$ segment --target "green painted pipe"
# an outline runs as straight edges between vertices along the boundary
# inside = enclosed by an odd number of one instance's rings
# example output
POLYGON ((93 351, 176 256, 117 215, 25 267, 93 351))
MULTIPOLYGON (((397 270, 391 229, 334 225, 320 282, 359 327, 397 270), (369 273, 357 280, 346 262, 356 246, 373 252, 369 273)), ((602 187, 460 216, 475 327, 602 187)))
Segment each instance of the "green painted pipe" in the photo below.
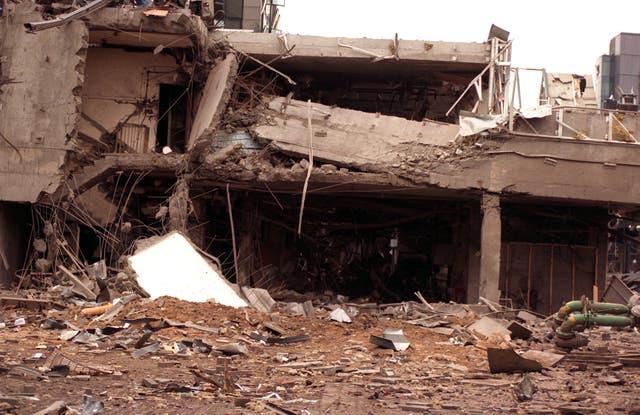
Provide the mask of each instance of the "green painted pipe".
POLYGON ((560 319, 563 319, 568 315, 572 313, 577 311, 581 311, 583 307, 582 302, 583 301, 578 300, 574 300, 568 302, 561 307, 558 312, 557 315, 560 319))
POLYGON ((594 302, 589 304, 588 309, 595 313, 616 314, 629 314, 630 310, 628 306, 622 304, 612 303, 604 303, 594 302))
POLYGON ((628 316, 612 315, 601 315, 593 314, 588 312, 586 315, 582 313, 571 313, 556 331, 556 334, 561 338, 567 338, 575 336, 575 328, 581 326, 585 328, 589 328, 595 326, 614 326, 618 327, 631 326, 634 324, 634 318, 628 316))
MULTIPOLYGON (((615 303, 609 303, 593 302, 587 300, 587 310, 597 313, 618 314, 625 314, 629 313, 629 309, 626 305, 615 303)), ((574 300, 569 302, 568 302, 560 308, 557 314, 557 318, 563 319, 570 314, 579 311, 583 311, 582 300, 574 300)))

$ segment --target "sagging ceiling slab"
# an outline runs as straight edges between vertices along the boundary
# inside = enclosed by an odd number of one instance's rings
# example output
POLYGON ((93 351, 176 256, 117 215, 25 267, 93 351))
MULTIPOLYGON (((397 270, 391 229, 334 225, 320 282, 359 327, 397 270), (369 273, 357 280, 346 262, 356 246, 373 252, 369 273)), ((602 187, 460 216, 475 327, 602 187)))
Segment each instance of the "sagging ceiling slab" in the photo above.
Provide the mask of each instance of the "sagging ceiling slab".
POLYGON ((341 38, 297 35, 280 35, 273 33, 253 33, 242 31, 218 31, 211 35, 214 40, 230 42, 231 47, 263 61, 270 61, 281 56, 285 58, 273 62, 273 66, 286 72, 314 72, 353 73, 387 75, 420 75, 427 71, 468 72, 476 74, 488 64, 490 53, 485 43, 441 42, 433 42, 417 40, 398 40, 396 49, 394 39, 341 38))

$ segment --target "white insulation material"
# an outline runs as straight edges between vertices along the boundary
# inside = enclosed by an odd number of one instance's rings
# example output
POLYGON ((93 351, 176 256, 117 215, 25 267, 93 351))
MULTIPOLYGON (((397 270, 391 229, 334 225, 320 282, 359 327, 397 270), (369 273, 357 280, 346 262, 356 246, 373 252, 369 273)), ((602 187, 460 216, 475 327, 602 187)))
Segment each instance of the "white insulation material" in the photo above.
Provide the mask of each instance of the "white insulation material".
POLYGON ((129 258, 132 267, 137 273, 137 282, 153 299, 163 296, 171 296, 185 301, 198 302, 214 301, 219 304, 238 308, 247 306, 246 302, 238 295, 227 281, 195 250, 190 241, 178 232, 172 232, 158 239, 129 258))

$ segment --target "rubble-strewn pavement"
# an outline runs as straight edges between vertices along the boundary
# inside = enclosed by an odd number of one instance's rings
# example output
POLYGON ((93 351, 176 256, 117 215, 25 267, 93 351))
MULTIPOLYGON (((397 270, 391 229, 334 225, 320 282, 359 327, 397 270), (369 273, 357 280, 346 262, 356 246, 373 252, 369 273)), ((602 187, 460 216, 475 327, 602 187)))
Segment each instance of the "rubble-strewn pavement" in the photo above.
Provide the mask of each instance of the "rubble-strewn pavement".
POLYGON ((567 354, 556 366, 529 373, 489 373, 486 347, 513 347, 517 350, 535 350, 565 354, 545 339, 547 323, 528 314, 519 314, 527 320, 515 319, 515 311, 493 312, 483 305, 431 304, 432 310, 418 301, 385 306, 351 303, 339 304, 335 295, 315 295, 313 316, 293 315, 287 310, 297 312, 291 293, 284 293, 269 314, 246 308, 232 308, 211 303, 190 303, 170 297, 132 300, 111 321, 94 321, 95 317, 82 315, 83 305, 44 309, 12 308, 6 301, 1 314, 6 326, 0 329, 0 409, 7 413, 35 413, 58 401, 65 401, 47 413, 129 413, 170 414, 189 410, 193 413, 360 414, 437 413, 624 414, 640 410, 638 392, 639 353, 619 364, 617 355, 637 351, 638 331, 591 330, 589 347, 567 354), (491 335, 487 338, 465 326, 479 319, 481 314, 518 321, 534 331, 529 341, 491 335), (386 328, 401 328, 411 347, 400 352, 378 347, 369 342, 370 335, 381 336, 386 328), (351 324, 329 320, 330 310, 341 306, 352 320, 351 324))

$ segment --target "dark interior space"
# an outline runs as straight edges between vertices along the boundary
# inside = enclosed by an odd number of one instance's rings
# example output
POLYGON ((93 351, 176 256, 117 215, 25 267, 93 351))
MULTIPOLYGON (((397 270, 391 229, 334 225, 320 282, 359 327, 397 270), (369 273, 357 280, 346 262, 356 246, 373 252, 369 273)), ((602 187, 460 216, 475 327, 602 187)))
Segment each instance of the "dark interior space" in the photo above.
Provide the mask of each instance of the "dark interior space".
POLYGON ((187 115, 190 111, 187 87, 182 85, 160 84, 159 105, 159 117, 157 126, 156 147, 156 151, 162 151, 163 147, 167 146, 176 152, 183 153, 185 148, 186 135, 188 134, 188 119, 187 115))
POLYGON ((606 254, 601 247, 606 247, 606 237, 607 211, 603 209, 571 206, 548 206, 529 204, 507 204, 502 207, 502 228, 503 242, 501 258, 501 276, 500 287, 504 296, 512 301, 513 306, 525 308, 548 314, 557 310, 564 302, 585 295, 591 298, 594 284, 603 285, 606 254))
MULTIPOLYGON (((380 301, 395 302, 414 297, 414 291, 421 291, 428 300, 463 301, 466 291, 468 239, 464 232, 469 215, 469 204, 465 202, 432 200, 379 198, 348 195, 307 195, 301 236, 297 235, 300 195, 234 193, 233 206, 238 252, 238 267, 247 285, 272 289, 284 288, 302 292, 323 292, 327 290, 354 298, 368 298, 380 301)), ((205 247, 220 259, 226 276, 235 276, 230 228, 225 193, 217 192, 210 203, 206 203, 205 247)))
POLYGON ((30 204, 25 204, 4 202, 0 202, 0 288, 4 287, 9 288, 14 281, 16 276, 24 266, 25 258, 31 226, 30 204))
MULTIPOLYGON (((473 94, 468 94, 457 107, 455 112, 446 117, 446 113, 476 73, 462 73, 450 74, 427 69, 409 72, 383 71, 364 73, 355 68, 353 72, 344 70, 339 73, 323 72, 319 72, 317 67, 289 67, 281 68, 285 73, 295 80, 296 85, 291 85, 282 78, 267 73, 261 68, 245 62, 240 73, 241 81, 237 85, 242 103, 242 95, 249 98, 261 94, 285 96, 291 94, 293 99, 316 102, 327 105, 386 115, 391 115, 419 121, 425 119, 447 122, 456 122, 458 109, 471 110, 476 98, 473 94)), ((278 63, 273 64, 279 68, 278 63)))

